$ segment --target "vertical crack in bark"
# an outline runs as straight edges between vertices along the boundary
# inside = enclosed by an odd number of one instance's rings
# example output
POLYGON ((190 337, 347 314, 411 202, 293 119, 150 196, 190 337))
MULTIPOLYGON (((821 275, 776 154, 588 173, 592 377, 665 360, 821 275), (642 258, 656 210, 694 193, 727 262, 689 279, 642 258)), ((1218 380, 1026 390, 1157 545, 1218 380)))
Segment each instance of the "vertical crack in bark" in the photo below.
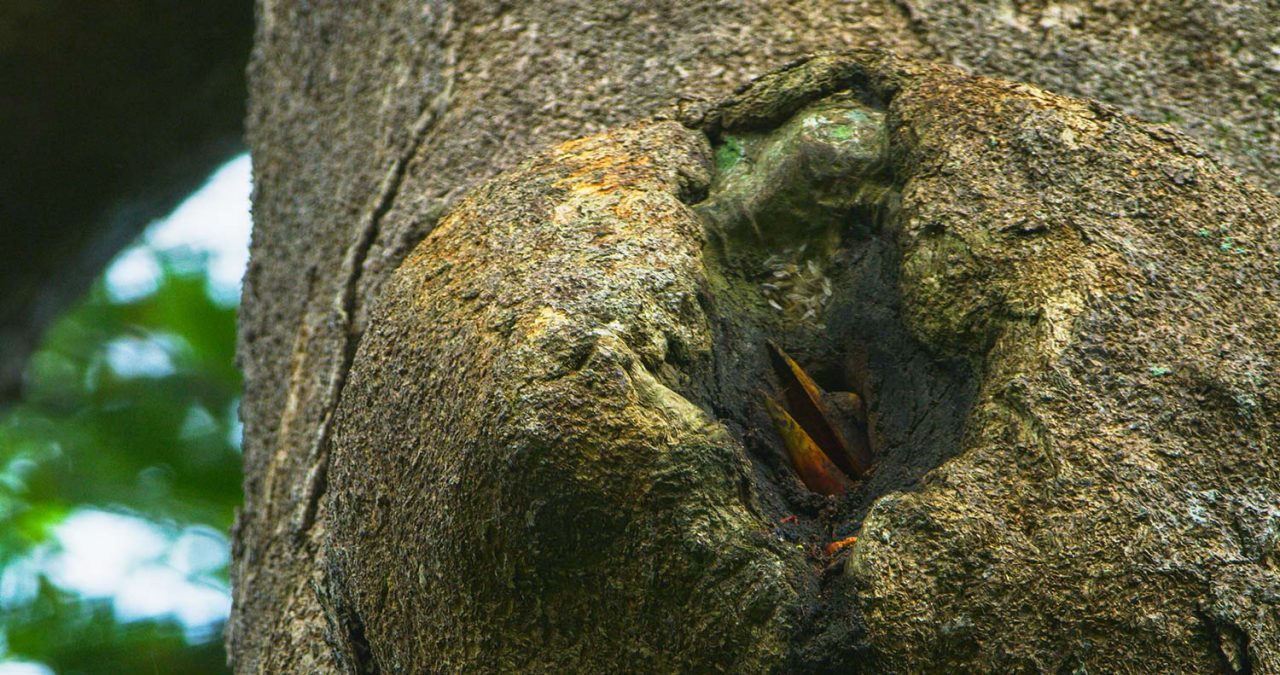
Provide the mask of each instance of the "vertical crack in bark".
POLYGON ((325 642, 332 651, 339 670, 346 675, 379 675, 381 669, 373 653, 367 637, 367 628, 348 600, 335 593, 332 589, 312 578, 310 588, 323 613, 328 630, 325 634, 325 642))
POLYGON ((326 381, 323 396, 325 411, 308 453, 308 468, 301 497, 291 522, 291 530, 296 540, 304 538, 314 522, 319 502, 326 489, 330 455, 328 448, 334 414, 352 364, 362 332, 354 323, 361 299, 358 290, 366 258, 377 239, 384 218, 394 205, 410 163, 423 144, 429 132, 447 109, 456 79, 456 67, 459 45, 449 41, 453 34, 453 6, 447 5, 443 16, 441 33, 446 36, 442 71, 444 86, 423 108, 414 124, 408 147, 394 161, 383 178, 377 202, 360 228, 354 241, 348 249, 342 267, 345 280, 335 299, 333 312, 342 333, 342 350, 326 381))

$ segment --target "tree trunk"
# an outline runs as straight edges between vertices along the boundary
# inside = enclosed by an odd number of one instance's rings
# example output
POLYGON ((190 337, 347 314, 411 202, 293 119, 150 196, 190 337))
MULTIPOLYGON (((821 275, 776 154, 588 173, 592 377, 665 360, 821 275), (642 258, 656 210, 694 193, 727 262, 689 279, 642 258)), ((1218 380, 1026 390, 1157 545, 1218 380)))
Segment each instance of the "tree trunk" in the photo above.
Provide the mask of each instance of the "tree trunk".
POLYGON ((807 52, 881 46, 903 56, 932 56, 1114 102, 1136 114, 1179 120, 1248 175, 1273 181, 1275 157, 1250 151, 1249 138, 1274 139, 1278 120, 1256 113, 1255 97, 1275 94, 1278 78, 1262 64, 1275 8, 1207 5, 1189 13, 1116 3, 1108 9, 1004 8, 940 2, 786 3, 436 3, 316 7, 286 1, 261 3, 252 77, 255 233, 240 330, 246 381, 246 504, 235 533, 235 606, 227 641, 238 671, 652 670, 1011 669, 1277 669, 1275 400, 1277 200, 1233 175, 1178 132, 1133 121, 1115 109, 914 61, 865 54, 801 62, 716 105, 734 87, 807 52), (760 399, 773 385, 764 344, 783 344, 825 387, 862 393, 876 469, 839 498, 814 496, 791 473, 760 399), (541 147, 657 115, 667 115, 548 149, 459 200, 459 196, 541 147), (835 113, 849 117, 820 144, 804 135, 835 113), (856 533, 857 543, 829 556, 821 545, 856 533), (1216 52, 1217 31, 1232 31, 1238 50, 1216 52))

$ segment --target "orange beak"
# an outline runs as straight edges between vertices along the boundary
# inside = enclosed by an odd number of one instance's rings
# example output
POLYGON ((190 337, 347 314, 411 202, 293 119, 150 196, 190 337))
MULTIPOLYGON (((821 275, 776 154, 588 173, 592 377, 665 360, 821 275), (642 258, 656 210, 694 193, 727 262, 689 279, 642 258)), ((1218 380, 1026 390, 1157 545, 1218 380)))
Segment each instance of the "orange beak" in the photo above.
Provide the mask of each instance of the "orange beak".
POLYGON ((805 430, 780 404, 766 393, 764 398, 767 411, 779 432, 791 464, 806 487, 816 493, 826 495, 837 495, 844 494, 850 486, 850 480, 824 453, 805 430))
MULTIPOLYGON (((856 443, 857 452, 851 451, 851 446, 839 429, 831 420, 831 415, 823 401, 823 391, 801 367, 775 343, 768 342, 770 359, 776 373, 784 385, 786 402, 791 415, 808 434, 825 455, 849 477, 862 477, 872 468, 872 460, 866 442, 856 443)), ((849 393, 845 395, 857 398, 856 394, 849 393)), ((862 407, 859 399, 857 407, 862 407)))

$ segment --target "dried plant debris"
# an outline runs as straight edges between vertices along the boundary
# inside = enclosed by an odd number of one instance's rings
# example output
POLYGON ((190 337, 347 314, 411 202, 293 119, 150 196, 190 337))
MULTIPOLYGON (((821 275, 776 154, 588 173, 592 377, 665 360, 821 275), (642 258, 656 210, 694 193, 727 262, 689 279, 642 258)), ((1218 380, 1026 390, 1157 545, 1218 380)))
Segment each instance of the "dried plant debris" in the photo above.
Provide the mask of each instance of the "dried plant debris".
POLYGON ((769 306, 789 320, 811 322, 821 324, 824 311, 833 293, 832 282, 817 259, 804 257, 804 247, 789 248, 764 259, 765 279, 759 286, 769 306))

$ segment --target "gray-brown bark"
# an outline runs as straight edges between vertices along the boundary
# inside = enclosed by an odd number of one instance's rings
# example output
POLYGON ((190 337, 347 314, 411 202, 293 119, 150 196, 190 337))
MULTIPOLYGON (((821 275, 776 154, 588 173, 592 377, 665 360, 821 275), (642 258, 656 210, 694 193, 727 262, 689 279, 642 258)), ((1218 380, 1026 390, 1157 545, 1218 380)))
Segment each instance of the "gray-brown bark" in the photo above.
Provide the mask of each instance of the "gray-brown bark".
POLYGON ((218 164, 242 148, 246 64, 252 31, 252 3, 247 0, 183 3, 137 0, 107 3, 6 3, 0 10, 0 78, 6 94, 0 104, 0 214, 6 244, 0 257, 0 294, 6 299, 0 311, 0 405, 18 394, 24 364, 47 324, 79 298, 113 255, 153 219, 168 212, 218 164))
MULTIPOLYGON (((1207 111, 1191 102, 1178 103, 1188 91, 1223 102, 1219 116, 1235 123, 1218 134, 1192 123, 1203 139, 1229 152, 1228 157, 1246 172, 1275 158, 1232 151, 1237 133, 1272 134, 1275 120, 1253 114, 1251 95, 1274 91, 1275 73, 1245 65, 1238 54, 1159 80, 1152 96, 1121 88, 1137 70, 1163 66, 1175 71, 1188 45, 1210 45, 1185 25, 1127 5, 1054 24, 1062 8, 1027 8, 999 14, 994 8, 972 6, 963 20, 952 15, 954 3, 806 3, 803 10, 772 3, 736 3, 726 9, 699 3, 595 5, 543 3, 510 9, 480 3, 306 9, 286 1, 262 5, 256 56, 251 120, 257 187, 254 251, 245 296, 241 358, 248 378, 246 417, 246 507, 236 536, 236 606, 228 641, 239 670, 333 670, 371 661, 387 669, 428 665, 451 649, 479 648, 494 636, 455 634, 439 651, 418 650, 417 644, 439 626, 427 618, 450 603, 426 601, 432 589, 455 581, 427 573, 491 576, 500 568, 496 560, 483 555, 537 555, 506 533, 497 538, 516 549, 463 550, 470 529, 460 530, 458 542, 436 552, 421 536, 430 531, 444 534, 440 511, 427 508, 455 490, 462 503, 474 503, 465 485, 428 488, 447 474, 410 472, 402 463, 415 455, 408 444, 414 438, 449 432, 448 418, 437 427, 412 416, 424 414, 410 404, 412 389, 371 388, 382 377, 368 367, 350 380, 358 393, 344 394, 369 311, 394 268, 459 193, 542 145, 667 109, 683 97, 714 98, 751 76, 811 49, 860 47, 874 42, 906 54, 939 54, 980 67, 1001 57, 1000 67, 1031 81, 1049 80, 1068 93, 1099 94, 1141 114, 1178 110, 1186 119, 1208 119, 1207 111), (383 424, 396 442, 371 447, 355 441, 348 421, 344 445, 357 455, 335 453, 334 412, 341 397, 350 402, 345 420, 361 411, 381 410, 366 426, 383 424), (1131 26, 1170 38, 1147 43, 1126 40, 1131 26), (375 451, 387 469, 361 465, 352 458, 375 451), (994 35, 1009 45, 996 55, 981 37, 994 35), (388 413, 398 409, 410 426, 396 430, 388 413), (1055 61, 1054 54, 1068 53, 1072 58, 1055 61), (397 536, 377 531, 392 525, 397 536)), ((1044 191, 1044 175, 1024 185, 970 185, 957 178, 916 194, 907 189, 929 184, 922 174, 904 186, 903 198, 918 214, 940 209, 921 234, 920 256, 909 256, 911 240, 882 245, 849 272, 880 282, 852 286, 884 289, 884 270, 896 270, 903 254, 904 297, 925 294, 896 307, 892 302, 870 313, 847 312, 844 331, 897 331, 893 337, 914 335, 922 351, 936 356, 901 363, 917 377, 914 384, 890 378, 879 383, 885 405, 882 427, 903 448, 912 404, 932 387, 978 397, 973 418, 989 429, 1009 429, 992 448, 963 454, 978 464, 948 463, 938 478, 945 487, 950 472, 981 474, 993 490, 1022 474, 1006 465, 1026 467, 1026 483, 1040 489, 1045 468, 1019 454, 1026 440, 1033 445, 1049 442, 1034 418, 1043 406, 1045 414, 1060 414, 1038 396, 1036 361, 1019 349, 1035 352, 1060 337, 1028 328, 1020 339, 998 340, 1009 317, 1023 317, 1028 326, 1054 325, 1058 313, 1089 305, 1075 295, 1084 287, 1087 272, 1069 273, 1066 291, 1056 286, 1050 298, 1024 297, 1016 286, 1021 264, 994 262, 1004 254, 998 246, 979 255, 986 266, 1017 271, 974 290, 975 295, 929 297, 930 284, 964 269, 937 266, 949 250, 945 195, 957 185, 974 198, 1010 193, 1056 213, 1088 185, 1044 191), (935 359, 947 356, 980 365, 987 379, 979 380, 935 359), (978 358, 973 351, 993 342, 1005 351, 978 358), (983 313, 1002 306, 998 322, 983 313), (1026 365, 1026 375, 1014 377, 1012 367, 1026 365), (1006 428, 990 420, 1013 419, 1006 428)), ((723 635, 720 643, 701 641, 697 630, 668 663, 695 663, 679 660, 681 654, 767 668, 792 657, 817 668, 822 663, 800 653, 856 654, 904 667, 939 664, 949 648, 942 634, 906 633, 900 639, 880 632, 900 624, 929 626, 956 634, 956 663, 989 662, 1049 668, 1042 657, 1079 628, 1032 625, 1025 628, 1034 644, 998 653, 977 637, 1000 613, 981 603, 970 606, 955 585, 982 567, 961 552, 969 545, 977 556, 990 549, 1007 553, 996 561, 1020 570, 1034 541, 1034 526, 1018 534, 990 528, 979 537, 974 524, 1013 505, 1029 510, 1025 489, 1009 486, 1006 492, 1018 497, 961 506, 955 499, 932 505, 932 492, 885 501, 871 521, 910 540, 948 548, 919 580, 950 580, 931 589, 875 584, 890 577, 875 567, 898 560, 904 565, 925 565, 912 551, 878 551, 892 540, 860 544, 850 576, 838 578, 859 588, 847 596, 867 601, 889 599, 857 610, 877 622, 865 633, 824 629, 820 617, 803 611, 818 581, 798 575, 794 554, 772 598, 796 597, 791 610, 758 604, 760 620, 723 635), (930 623, 930 612, 956 610, 978 623, 956 627, 930 623), (932 517, 954 524, 952 536, 919 534, 932 517), (936 608, 912 605, 901 599, 918 590, 921 601, 930 594, 940 594, 936 608), (777 619, 776 611, 799 611, 805 621, 777 619), (987 550, 988 535, 1014 538, 987 550)), ((1061 119, 1083 114, 1073 104, 1052 104, 1043 119, 1033 118, 1022 131, 1007 125, 983 140, 1017 145, 1025 166, 1003 167, 998 160, 966 146, 981 160, 953 167, 937 158, 955 150, 900 139, 899 147, 914 154, 905 167, 913 173, 938 163, 935 172, 1000 178, 1006 170, 1060 177, 1058 159, 1066 142, 1061 119)), ((934 436, 923 459, 906 452, 900 462, 885 463, 882 481, 848 506, 848 523, 860 522, 867 506, 888 489, 906 487, 960 448, 957 424, 965 419, 963 397, 948 419, 913 420, 934 436)), ((1209 619, 1170 643, 1167 655, 1197 653, 1208 659, 1210 625, 1223 634, 1273 639, 1267 618, 1251 620, 1237 610, 1250 604, 1224 590, 1218 606, 1201 610, 1209 619)), ((1267 242, 1250 230, 1272 216, 1265 192, 1228 196, 1230 180, 1197 189, 1261 209, 1253 218, 1237 215, 1231 236, 1246 229, 1264 249, 1267 242)), ((1228 15, 1253 15, 1241 25, 1240 41, 1256 51, 1263 43, 1270 9, 1264 3, 1228 15)), ((922 129, 947 128, 956 119, 932 114, 923 93, 898 103, 911 111, 902 117, 922 129)), ((403 362, 379 362, 388 377, 430 372, 437 357, 429 353, 402 354, 403 362)), ((1104 201, 1138 223, 1162 193, 1146 194, 1158 186, 1135 183, 1135 203, 1104 201)), ((740 453, 722 448, 718 471, 747 471, 758 480, 777 471, 761 458, 746 470, 740 453)), ((707 541, 714 548, 726 541, 742 546, 743 561, 786 553, 768 553, 772 544, 743 542, 719 530, 707 541)), ((495 665, 520 653, 515 647, 494 650, 494 656, 452 654, 453 664, 495 665)), ((1053 218, 1045 227, 1023 224, 1033 237, 1047 228, 1069 257, 1082 253, 1053 218)), ((561 665, 574 646, 555 641, 567 630, 561 625, 545 635, 561 652, 547 654, 543 665, 561 665)), ((776 514, 787 499, 755 485, 766 514, 776 514)), ((975 108, 1008 95, 1012 100, 1025 100, 993 85, 971 103, 975 108)), ((654 622, 679 613, 679 620, 698 621, 673 605, 653 605, 654 622)), ((1057 653, 1062 659, 1114 658, 1107 650, 1057 653)), ((640 522, 671 523, 658 506, 640 512, 640 522)), ((632 561, 614 579, 636 581, 644 559, 632 561)), ((516 489, 496 513, 516 514, 523 494, 516 489)), ((992 592, 1014 607, 1020 600, 1015 585, 992 592)), ((746 410, 744 384, 723 410, 746 410)), ((1194 597, 1172 596, 1170 612, 1183 612, 1194 597)), ((721 416, 722 410, 693 392, 679 392, 721 416)), ((1165 252, 1165 242, 1120 256, 1165 252)), ((844 356, 874 363, 889 352, 844 356)), ((1105 109, 1088 113, 1103 120, 1120 120, 1105 109)), ((1117 263, 1111 278, 1125 279, 1129 269, 1117 263)), ((677 542, 680 532, 654 537, 654 542, 677 542)), ((1130 281, 1142 290, 1155 282, 1143 276, 1130 281)), ((1067 469, 1074 467, 1069 443, 1063 443, 1067 469)), ((529 608, 512 598, 513 618, 529 608)), ((457 415, 457 392, 433 391, 448 396, 457 415)), ((735 515, 727 523, 744 523, 757 515, 735 515)), ((1274 415, 1270 397, 1260 396, 1267 415, 1274 415)), ((409 330, 384 316, 387 330, 409 330)), ((1209 415, 1228 414, 1226 404, 1211 407, 1209 415)), ((1101 147, 1111 140, 1078 133, 1101 147)), ((474 630, 497 627, 477 617, 474 630)), ((751 431, 750 419, 729 428, 751 431)), ((1271 663, 1255 652, 1255 668, 1271 663)), ((450 356, 450 365, 460 365, 465 353, 450 356)), ((451 620, 476 618, 462 609, 451 620)), ((1248 541, 1269 542, 1264 530, 1248 541)), ((692 570, 687 561, 671 563, 676 569, 692 570)), ((600 504, 613 505, 616 495, 604 495, 600 504)), ((1109 237, 1090 231, 1091 237, 1114 244, 1109 237)), ((1089 473, 1078 486, 1101 478, 1089 473)), ((1231 264, 1257 264, 1244 256, 1231 264)), ((511 195, 493 194, 494 205, 511 195)), ((1180 382, 1176 392, 1196 391, 1180 382)), ((959 98, 968 94, 959 86, 952 93, 959 98)), ((618 525, 609 516, 599 527, 618 525)), ((499 524, 500 533, 520 524, 499 524)), ((872 241, 895 242, 893 238, 872 237, 872 241)))

